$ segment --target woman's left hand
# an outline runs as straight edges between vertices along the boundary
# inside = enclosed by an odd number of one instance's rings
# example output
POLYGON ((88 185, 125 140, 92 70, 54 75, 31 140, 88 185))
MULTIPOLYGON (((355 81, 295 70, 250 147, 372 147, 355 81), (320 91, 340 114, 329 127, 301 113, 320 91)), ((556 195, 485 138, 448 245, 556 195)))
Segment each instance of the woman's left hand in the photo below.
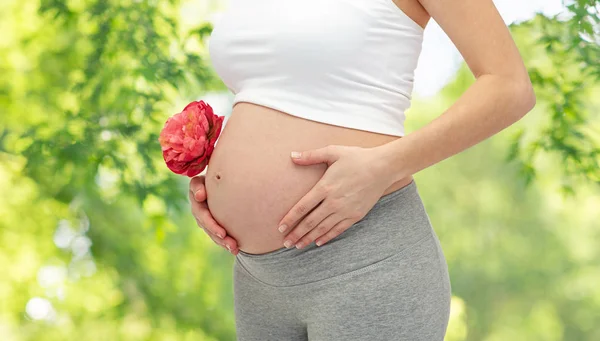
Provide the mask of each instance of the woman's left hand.
POLYGON ((321 163, 327 163, 328 167, 322 178, 315 185, 282 219, 279 226, 286 225, 282 232, 287 234, 284 244, 287 248, 294 246, 301 249, 316 240, 316 245, 320 246, 339 235, 366 215, 392 183, 392 179, 384 174, 384 157, 383 152, 379 147, 367 148, 352 146, 330 145, 319 149, 301 152, 299 159, 292 156, 293 162, 299 165, 311 165, 321 163), (293 229, 288 228, 298 223, 293 229))

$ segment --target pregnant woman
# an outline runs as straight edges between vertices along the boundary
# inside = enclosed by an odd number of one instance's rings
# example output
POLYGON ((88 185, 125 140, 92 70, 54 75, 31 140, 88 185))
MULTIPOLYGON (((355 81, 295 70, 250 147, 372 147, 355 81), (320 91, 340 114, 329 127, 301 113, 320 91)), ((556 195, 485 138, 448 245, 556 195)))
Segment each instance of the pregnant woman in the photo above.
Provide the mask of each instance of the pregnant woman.
POLYGON ((191 209, 199 224, 214 241, 234 253, 233 283, 237 338, 244 341, 295 340, 443 340, 449 317, 451 289, 445 258, 411 175, 486 139, 520 119, 535 106, 535 96, 524 63, 507 28, 491 0, 232 0, 229 9, 214 27, 208 47, 214 68, 235 97, 232 111, 209 162, 205 176, 195 177, 190 184, 191 209), (404 130, 405 112, 410 106, 414 72, 421 50, 424 28, 432 17, 455 43, 477 80, 447 111, 429 124, 407 135, 404 130), (292 151, 302 152, 299 159, 291 158, 292 151), (289 226, 280 232, 279 225, 289 226))

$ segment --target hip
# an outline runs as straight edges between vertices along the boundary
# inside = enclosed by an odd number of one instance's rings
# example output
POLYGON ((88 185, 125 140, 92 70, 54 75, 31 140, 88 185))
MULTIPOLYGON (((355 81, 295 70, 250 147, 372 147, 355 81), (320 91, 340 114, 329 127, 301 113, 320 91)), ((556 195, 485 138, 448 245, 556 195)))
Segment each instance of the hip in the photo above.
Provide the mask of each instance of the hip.
POLYGON ((301 249, 283 247, 267 253, 259 254, 252 254, 242 251, 237 254, 234 265, 236 271, 241 272, 264 286, 283 289, 298 286, 314 286, 330 284, 353 277, 371 273, 382 272, 382 276, 395 268, 400 269, 399 263, 409 264, 407 268, 433 268, 440 280, 447 280, 447 268, 441 247, 417 190, 416 182, 412 181, 409 185, 383 196, 367 214, 343 233, 320 247, 312 244, 301 249))

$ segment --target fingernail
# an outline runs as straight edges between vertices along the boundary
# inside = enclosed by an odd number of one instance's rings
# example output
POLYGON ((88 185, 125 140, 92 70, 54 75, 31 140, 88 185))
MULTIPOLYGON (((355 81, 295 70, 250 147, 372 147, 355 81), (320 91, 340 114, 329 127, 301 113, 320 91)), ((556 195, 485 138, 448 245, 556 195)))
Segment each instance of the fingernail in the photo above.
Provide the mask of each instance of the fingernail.
POLYGON ((224 237, 224 235, 223 235, 219 233, 218 235, 217 233, 218 237, 220 237, 222 240, 224 237))
POLYGON ((292 151, 291 153, 291 157, 294 158, 300 158, 301 154, 300 152, 292 151))
POLYGON ((283 232, 287 229, 287 225, 283 224, 284 225, 279 226, 278 230, 281 232, 283 232))
POLYGON ((286 240, 284 243, 284 245, 286 248, 290 248, 292 246, 292 242, 290 240, 286 240))
POLYGON ((322 245, 322 241, 317 241, 316 244, 317 246, 321 246, 322 245))
POLYGON ((226 245, 227 249, 231 252, 231 247, 228 245, 226 245))

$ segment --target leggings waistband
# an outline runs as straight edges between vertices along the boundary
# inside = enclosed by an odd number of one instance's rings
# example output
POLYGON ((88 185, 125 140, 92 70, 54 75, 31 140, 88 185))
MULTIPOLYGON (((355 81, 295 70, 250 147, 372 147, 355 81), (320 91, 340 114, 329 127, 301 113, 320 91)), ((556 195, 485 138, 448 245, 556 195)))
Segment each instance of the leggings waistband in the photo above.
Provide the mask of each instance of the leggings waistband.
POLYGON ((242 268, 259 281, 272 286, 281 287, 305 284, 340 275, 367 266, 392 255, 396 254, 434 234, 430 222, 414 180, 407 185, 381 197, 364 217, 338 236, 319 247, 313 242, 301 249, 283 247, 263 254, 251 254, 240 251, 236 256, 236 261, 242 268))

